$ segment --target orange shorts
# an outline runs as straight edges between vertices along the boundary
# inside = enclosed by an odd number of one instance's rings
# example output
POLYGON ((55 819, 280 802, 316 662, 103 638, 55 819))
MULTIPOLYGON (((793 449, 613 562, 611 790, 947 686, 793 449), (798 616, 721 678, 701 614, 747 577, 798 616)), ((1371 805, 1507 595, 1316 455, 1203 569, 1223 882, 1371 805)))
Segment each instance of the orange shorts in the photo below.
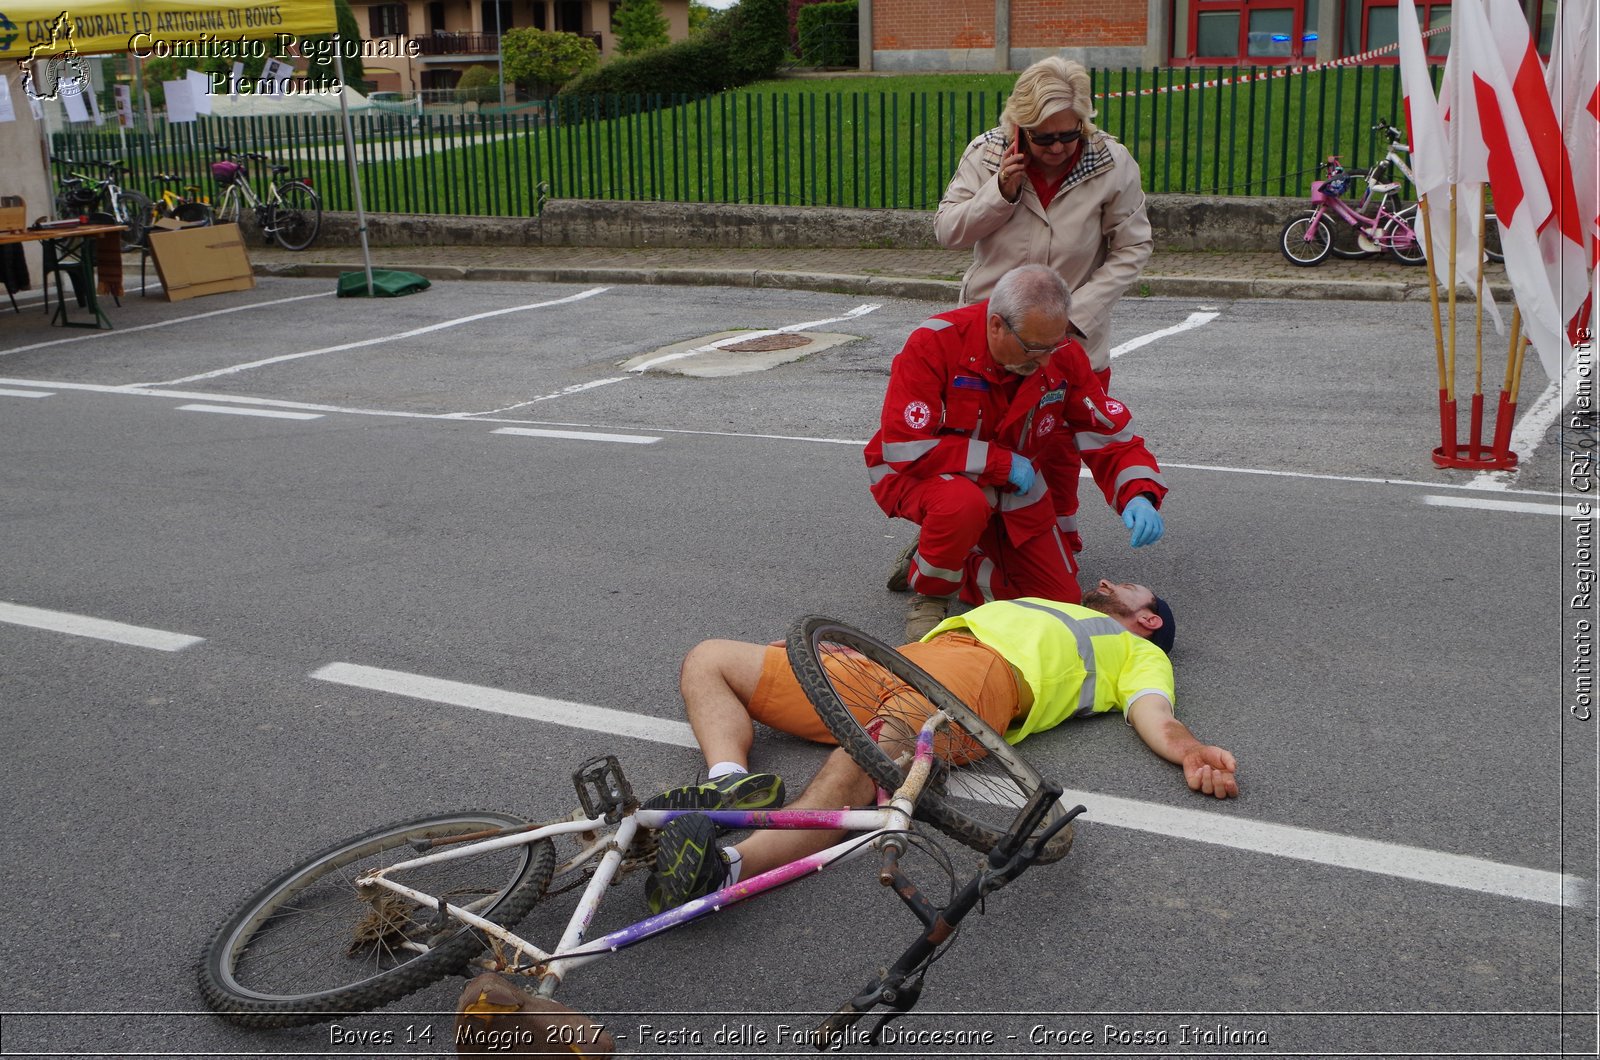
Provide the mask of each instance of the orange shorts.
MULTIPOLYGON (((898 650, 936 679, 996 731, 1003 734, 1019 711, 1018 682, 1008 662, 996 651, 967 635, 951 633, 939 636, 932 641, 905 645, 898 650)), ((820 743, 837 744, 798 682, 782 646, 768 647, 758 682, 747 709, 752 718, 776 729, 820 743)), ((878 713, 880 704, 903 695, 907 687, 885 676, 875 688, 861 689, 845 703, 864 725, 878 713)), ((848 663, 825 657, 824 666, 832 673, 848 663)), ((853 683, 842 679, 836 683, 843 690, 853 683)))

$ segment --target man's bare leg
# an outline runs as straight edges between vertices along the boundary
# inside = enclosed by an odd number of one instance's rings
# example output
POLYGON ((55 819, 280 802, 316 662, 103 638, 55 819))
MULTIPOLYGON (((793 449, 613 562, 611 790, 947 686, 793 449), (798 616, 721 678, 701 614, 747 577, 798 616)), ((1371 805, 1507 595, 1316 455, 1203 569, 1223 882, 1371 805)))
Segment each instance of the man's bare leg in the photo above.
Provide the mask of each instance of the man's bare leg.
POLYGON ((757 686, 766 649, 764 645, 728 640, 706 640, 695 646, 685 657, 680 674, 680 688, 690 723, 708 766, 730 761, 746 768, 755 731, 746 707, 757 686))
MULTIPOLYGON (((813 853, 839 842, 846 833, 841 830, 764 830, 756 832, 733 848, 740 856, 740 878, 745 879, 813 853)), ((799 797, 785 808, 794 809, 838 809, 851 806, 872 805, 875 795, 876 785, 841 748, 833 752, 799 797)))

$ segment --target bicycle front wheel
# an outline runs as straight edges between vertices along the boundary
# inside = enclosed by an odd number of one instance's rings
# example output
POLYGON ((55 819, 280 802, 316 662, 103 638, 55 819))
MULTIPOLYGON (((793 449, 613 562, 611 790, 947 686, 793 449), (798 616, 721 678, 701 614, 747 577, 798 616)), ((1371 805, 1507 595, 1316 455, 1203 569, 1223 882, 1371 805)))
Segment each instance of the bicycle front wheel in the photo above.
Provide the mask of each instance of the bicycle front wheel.
POLYGON ((1330 224, 1326 218, 1319 218, 1315 212, 1308 212, 1294 216, 1283 228, 1280 237, 1280 247, 1286 259, 1293 264, 1301 266, 1315 266, 1327 258, 1331 252, 1333 241, 1330 224))
POLYGON ((153 219, 154 211, 152 201, 143 194, 132 191, 123 191, 120 197, 119 208, 123 214, 120 221, 127 229, 121 237, 122 249, 126 252, 136 251, 144 246, 149 226, 153 219))
MULTIPOLYGON (((418 855, 411 842, 523 826, 521 818, 497 811, 467 811, 423 818, 378 829, 330 847, 265 886, 232 915, 207 945, 199 970, 200 989, 209 1007, 229 1021, 251 1027, 290 1027, 324 1021, 343 1013, 378 1008, 459 970, 488 946, 481 933, 454 920, 439 924, 433 910, 382 888, 357 889, 354 882, 363 874, 418 855)), ((522 918, 544 892, 553 868, 553 847, 547 839, 439 863, 409 871, 401 882, 508 928, 522 918)))
POLYGON ((275 204, 273 214, 273 236, 284 249, 294 251, 305 249, 315 240, 320 230, 321 212, 320 200, 312 188, 302 183, 291 181, 279 186, 278 191, 279 202, 275 204))
MULTIPOLYGON (((878 785, 891 792, 903 782, 904 773, 896 760, 913 748, 916 731, 935 708, 949 714, 953 723, 936 741, 937 772, 917 801, 915 816, 976 851, 988 852, 1007 834, 1018 810, 1044 782, 1039 773, 1018 751, 935 678, 891 646, 851 626, 812 615, 798 620, 787 633, 786 650, 791 666, 818 715, 849 755, 878 785), (879 718, 883 725, 875 736, 868 731, 879 718)), ((1069 826, 1053 837, 1039 860, 1056 861, 1070 850, 1074 831, 1069 826)), ((1043 833, 1066 814, 1058 800, 1034 832, 1043 833)))

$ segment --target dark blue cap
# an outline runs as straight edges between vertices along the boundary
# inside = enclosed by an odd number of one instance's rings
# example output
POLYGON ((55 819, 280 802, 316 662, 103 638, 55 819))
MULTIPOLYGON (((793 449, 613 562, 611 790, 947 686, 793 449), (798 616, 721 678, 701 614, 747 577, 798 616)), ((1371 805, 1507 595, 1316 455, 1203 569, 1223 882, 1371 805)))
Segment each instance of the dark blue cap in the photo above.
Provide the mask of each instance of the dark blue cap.
POLYGON ((1165 653, 1170 655, 1173 649, 1176 631, 1176 622, 1170 606, 1157 595, 1150 607, 1162 620, 1162 626, 1153 632, 1149 639, 1165 653))

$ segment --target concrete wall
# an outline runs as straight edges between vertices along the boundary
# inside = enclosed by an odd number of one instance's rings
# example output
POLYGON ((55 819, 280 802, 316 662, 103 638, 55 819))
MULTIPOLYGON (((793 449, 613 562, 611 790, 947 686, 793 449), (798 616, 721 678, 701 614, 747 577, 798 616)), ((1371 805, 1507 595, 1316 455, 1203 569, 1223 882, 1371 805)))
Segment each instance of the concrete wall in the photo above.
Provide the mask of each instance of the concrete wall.
MULTIPOLYGON (((540 218, 502 218, 388 214, 368 215, 368 237, 373 245, 504 245, 618 247, 754 247, 937 248, 932 229, 933 214, 927 211, 747 206, 738 205, 557 200, 550 203, 540 218)), ((1284 220, 1304 203, 1299 199, 1243 198, 1234 199, 1165 195, 1150 197, 1148 208, 1158 246, 1171 249, 1256 251, 1273 246, 1284 220)), ((320 243, 352 246, 358 241, 353 214, 329 214, 320 243)))

